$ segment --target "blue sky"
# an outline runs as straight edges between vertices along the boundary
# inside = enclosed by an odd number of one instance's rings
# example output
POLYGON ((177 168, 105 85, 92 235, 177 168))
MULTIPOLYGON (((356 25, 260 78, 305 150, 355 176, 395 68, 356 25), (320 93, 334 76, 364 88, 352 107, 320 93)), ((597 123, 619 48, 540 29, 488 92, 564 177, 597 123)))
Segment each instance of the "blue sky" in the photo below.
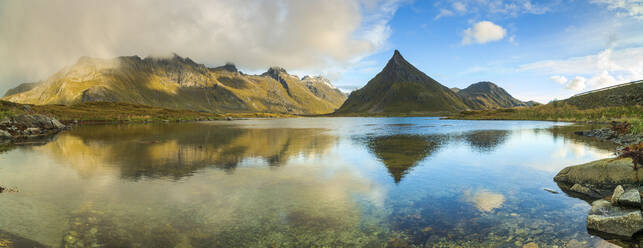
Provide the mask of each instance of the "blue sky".
POLYGON ((418 68, 448 87, 463 88, 478 81, 492 81, 504 88, 519 99, 546 102, 555 98, 562 99, 582 91, 603 87, 631 80, 643 79, 643 20, 641 12, 629 14, 628 9, 637 5, 642 9, 643 3, 633 1, 622 8, 617 7, 609 2, 575 1, 503 1, 503 4, 516 3, 518 7, 507 9, 489 7, 489 1, 417 1, 401 4, 389 24, 391 32, 384 49, 363 59, 362 64, 346 72, 336 84, 345 88, 360 87, 383 67, 395 49, 399 49, 404 57, 418 68), (505 34, 488 41, 463 43, 467 30, 483 20, 505 29, 505 34), (439 16, 445 9, 449 15, 439 16), (530 3, 531 8, 525 7, 524 3, 530 3))
POLYGON ((271 66, 280 66, 297 75, 324 75, 342 90, 352 90, 363 86, 381 70, 396 48, 418 68, 448 87, 463 88, 478 81, 493 81, 519 99, 546 102, 555 99, 563 99, 580 92, 625 82, 643 79, 643 0, 558 0, 548 1, 526 0, 198 0, 183 1, 163 0, 70 0, 62 1, 40 0, 20 1, 0 0, 0 92, 24 82, 42 81, 84 56, 107 58, 132 55, 162 57, 175 53, 212 67, 232 62, 246 73, 261 73, 271 66))

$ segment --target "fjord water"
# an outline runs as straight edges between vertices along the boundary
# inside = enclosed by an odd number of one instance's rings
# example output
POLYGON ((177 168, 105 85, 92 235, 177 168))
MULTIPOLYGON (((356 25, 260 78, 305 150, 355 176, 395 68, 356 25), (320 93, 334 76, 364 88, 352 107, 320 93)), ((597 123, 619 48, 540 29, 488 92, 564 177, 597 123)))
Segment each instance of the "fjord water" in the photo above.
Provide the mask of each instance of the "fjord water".
POLYGON ((44 145, 16 147, 0 155, 0 184, 6 187, 15 187, 19 192, 0 194, 0 231, 51 246, 158 247, 296 247, 319 246, 331 247, 432 246, 520 246, 533 242, 545 246, 595 246, 604 241, 587 233, 584 223, 590 204, 566 195, 548 193, 544 188, 559 190, 551 178, 566 166, 608 157, 611 152, 558 133, 557 127, 571 124, 533 121, 468 121, 418 118, 296 118, 292 119, 220 121, 193 123, 84 126, 62 133, 44 145))

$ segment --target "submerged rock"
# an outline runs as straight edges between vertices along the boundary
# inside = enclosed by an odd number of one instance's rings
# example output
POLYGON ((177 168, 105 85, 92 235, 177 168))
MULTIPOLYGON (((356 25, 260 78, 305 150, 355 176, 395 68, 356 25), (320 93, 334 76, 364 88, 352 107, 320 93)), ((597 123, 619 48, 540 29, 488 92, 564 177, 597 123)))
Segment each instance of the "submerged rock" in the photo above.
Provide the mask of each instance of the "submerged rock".
POLYGON ((538 244, 534 243, 535 242, 531 242, 529 243, 528 243, 522 246, 522 248, 537 248, 539 247, 538 244))
POLYGON ((569 190, 573 191, 573 192, 577 193, 594 198, 600 198, 601 196, 601 194, 589 188, 579 184, 574 184, 569 190))
POLYGON ((625 209, 612 205, 608 200, 598 200, 592 203, 592 208, 587 218, 587 228, 590 230, 621 237, 630 237, 643 229, 643 216, 639 209, 625 209))

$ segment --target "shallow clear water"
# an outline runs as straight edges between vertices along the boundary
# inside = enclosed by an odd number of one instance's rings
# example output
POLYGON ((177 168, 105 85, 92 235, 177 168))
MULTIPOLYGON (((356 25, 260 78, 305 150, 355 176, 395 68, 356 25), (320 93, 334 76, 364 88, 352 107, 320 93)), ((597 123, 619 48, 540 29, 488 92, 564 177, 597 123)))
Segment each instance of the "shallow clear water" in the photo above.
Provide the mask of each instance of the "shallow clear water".
POLYGON ((249 120, 172 124, 85 126, 63 133, 44 145, 18 147, 0 155, 0 185, 15 188, 20 192, 0 194, 0 231, 35 241, 48 246, 161 247, 298 247, 315 246, 338 247, 472 246, 520 246, 533 242, 543 247, 588 246, 605 245, 601 239, 587 234, 585 220, 589 207, 586 202, 560 194, 549 193, 542 188, 559 190, 551 178, 566 166, 608 157, 611 152, 566 137, 551 127, 569 124, 531 121, 467 121, 430 118, 299 118, 295 119, 249 120))

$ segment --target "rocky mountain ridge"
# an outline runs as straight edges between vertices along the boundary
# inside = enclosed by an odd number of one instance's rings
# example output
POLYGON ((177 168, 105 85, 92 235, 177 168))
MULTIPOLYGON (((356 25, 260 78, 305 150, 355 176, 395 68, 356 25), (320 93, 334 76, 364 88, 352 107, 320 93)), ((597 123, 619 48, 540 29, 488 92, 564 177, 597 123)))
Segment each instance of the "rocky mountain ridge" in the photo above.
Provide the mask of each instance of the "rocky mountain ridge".
POLYGON ((112 59, 101 59, 85 57, 80 58, 76 64, 63 69, 46 80, 38 83, 23 84, 6 92, 3 100, 20 103, 39 104, 69 104, 101 101, 130 103, 169 108, 213 112, 266 112, 300 114, 320 114, 332 112, 342 104, 345 99, 344 94, 330 84, 328 80, 320 77, 300 79, 296 76, 288 74, 284 68, 272 67, 260 75, 248 75, 241 72, 231 63, 219 67, 209 68, 190 59, 175 55, 168 58, 147 57, 143 59, 137 56, 119 57, 112 59))

